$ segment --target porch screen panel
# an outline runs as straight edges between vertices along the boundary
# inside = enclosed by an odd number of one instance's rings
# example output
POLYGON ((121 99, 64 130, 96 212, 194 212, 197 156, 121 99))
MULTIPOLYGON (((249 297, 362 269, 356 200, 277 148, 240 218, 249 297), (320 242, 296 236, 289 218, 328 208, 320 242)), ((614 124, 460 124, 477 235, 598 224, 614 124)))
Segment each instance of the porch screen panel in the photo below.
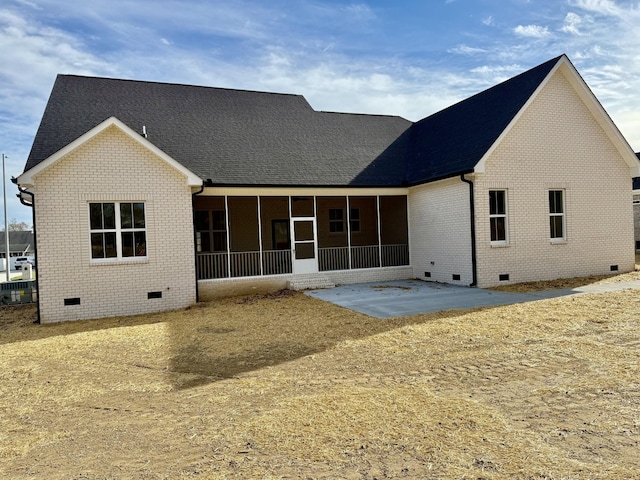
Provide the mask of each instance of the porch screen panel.
POLYGON ((262 245, 263 275, 269 275, 286 274, 292 272, 291 253, 291 243, 289 209, 289 197, 265 197, 260 197, 260 212, 262 235, 262 245))
POLYGON ((351 268, 372 268, 380 266, 380 262, 378 238, 378 230, 377 197, 349 197, 349 222, 351 238, 351 268))
POLYGON ((291 198, 291 209, 293 217, 312 217, 315 215, 314 200, 313 196, 295 196, 291 198))
POLYGON ((408 238, 407 203, 406 196, 380 196, 380 215, 382 254, 382 266, 396 266, 409 264, 408 238))
POLYGON ((260 241, 258 217, 258 197, 228 197, 227 201, 229 212, 230 261, 232 277, 239 277, 260 275, 260 241))
POLYGON ((196 243, 197 275, 199 279, 225 278, 229 276, 227 248, 227 234, 225 202, 223 196, 196 196, 194 200, 194 216, 196 243))
POLYGON ((349 269, 348 235, 347 218, 347 200, 345 196, 340 197, 317 197, 317 223, 319 258, 319 271, 340 270, 345 270, 349 269))

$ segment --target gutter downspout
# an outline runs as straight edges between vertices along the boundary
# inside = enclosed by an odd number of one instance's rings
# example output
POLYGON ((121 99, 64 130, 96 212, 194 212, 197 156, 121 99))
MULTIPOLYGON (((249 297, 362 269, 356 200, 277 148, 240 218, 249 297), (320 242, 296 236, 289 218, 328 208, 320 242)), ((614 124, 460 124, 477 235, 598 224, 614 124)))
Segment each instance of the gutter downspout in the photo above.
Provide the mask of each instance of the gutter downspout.
POLYGON ((474 185, 472 181, 465 178, 465 172, 460 175, 461 181, 469 185, 469 197, 470 219, 471 248, 472 262, 472 282, 469 287, 473 287, 477 286, 477 259, 476 240, 475 217, 474 185))
POLYGON ((197 254, 197 238, 195 212, 195 198, 198 194, 202 193, 205 187, 205 183, 204 181, 199 191, 192 193, 192 220, 193 230, 194 252, 195 276, 195 282, 196 302, 199 302, 199 292, 198 277, 197 254))
MULTIPOLYGON (((17 195, 22 205, 32 208, 32 222, 34 237, 34 258, 38 266, 37 247, 36 213, 35 206, 35 194, 26 190, 21 188, 17 183, 17 179, 12 177, 11 182, 17 185, 18 189, 21 193, 17 195), (31 197, 31 203, 29 203, 23 198, 23 194, 30 195, 31 197)), ((39 283, 40 273, 37 271, 35 283, 37 294, 37 318, 34 324, 41 324, 40 297, 39 283)))

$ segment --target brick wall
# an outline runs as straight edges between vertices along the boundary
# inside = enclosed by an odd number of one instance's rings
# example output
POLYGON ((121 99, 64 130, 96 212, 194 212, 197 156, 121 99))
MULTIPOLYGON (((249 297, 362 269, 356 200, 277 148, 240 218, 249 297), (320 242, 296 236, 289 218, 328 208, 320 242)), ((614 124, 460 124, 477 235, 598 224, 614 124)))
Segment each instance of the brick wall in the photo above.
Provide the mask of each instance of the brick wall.
POLYGON ((487 160, 485 173, 476 175, 475 190, 479 286, 588 275, 611 273, 611 266, 617 265, 620 272, 632 270, 634 265, 633 244, 633 227, 629 168, 593 116, 575 93, 564 74, 559 69, 487 160), (491 247, 489 224, 489 189, 506 189, 508 197, 508 247, 491 247), (563 189, 566 193, 566 243, 550 242, 548 189, 563 189), (509 274, 509 282, 499 282, 500 274, 509 274))
POLYGON ((458 178, 447 180, 424 185, 410 189, 408 202, 409 202, 410 257, 415 277, 427 280, 465 285, 472 284, 470 211, 469 186, 458 178), (454 280, 454 275, 459 275, 459 280, 454 280), (426 276, 427 271, 431 276, 426 276))
POLYGON ((195 279, 192 228, 191 195, 184 176, 120 131, 112 126, 37 175, 35 179, 35 199, 38 251, 38 270, 41 322, 54 322, 145 313, 184 307, 195 302, 195 279), (141 263, 96 264, 91 261, 89 231, 88 202, 145 201, 148 260, 141 263), (65 306, 64 299, 80 298, 80 305, 65 306), (148 299, 147 292, 162 292, 162 298, 148 299))

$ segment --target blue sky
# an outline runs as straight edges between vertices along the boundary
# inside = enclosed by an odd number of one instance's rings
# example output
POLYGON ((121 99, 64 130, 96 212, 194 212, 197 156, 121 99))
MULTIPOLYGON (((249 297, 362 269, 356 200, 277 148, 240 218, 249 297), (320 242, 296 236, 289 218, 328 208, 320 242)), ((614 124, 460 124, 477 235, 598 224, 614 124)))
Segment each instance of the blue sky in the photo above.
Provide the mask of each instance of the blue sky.
MULTIPOLYGON (((588 0, 437 0, 369 1, 301 0, 239 1, 172 0, 4 0, 0 6, 0 153, 8 154, 7 177, 21 174, 56 74, 67 73, 303 94, 316 110, 399 115, 411 120, 419 119, 556 56, 567 54, 636 152, 640 146, 640 1, 588 0)), ((31 223, 31 211, 17 202, 14 185, 7 186, 9 217, 31 223)))

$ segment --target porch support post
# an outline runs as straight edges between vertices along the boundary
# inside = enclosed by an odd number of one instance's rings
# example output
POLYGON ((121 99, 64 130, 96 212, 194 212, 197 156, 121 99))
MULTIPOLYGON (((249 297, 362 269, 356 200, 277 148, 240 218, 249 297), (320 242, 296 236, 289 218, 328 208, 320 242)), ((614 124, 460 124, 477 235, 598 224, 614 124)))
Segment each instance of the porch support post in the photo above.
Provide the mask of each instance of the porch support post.
POLYGON ((262 232, 261 209, 261 196, 257 195, 257 216, 258 222, 259 244, 259 259, 260 275, 264 275, 263 262, 263 251, 262 232))
POLYGON ((230 218, 228 204, 228 196, 226 195, 224 196, 225 210, 226 232, 226 239, 227 261, 227 274, 228 278, 231 278, 231 269, 230 246, 230 218))
POLYGON ((349 269, 352 269, 352 262, 351 241, 351 237, 350 214, 350 197, 348 194, 346 197, 346 217, 347 221, 348 243, 348 251, 349 269))
POLYGON ((380 203, 380 196, 376 195, 377 222, 378 244, 379 267, 383 266, 382 260, 381 227, 380 203))

